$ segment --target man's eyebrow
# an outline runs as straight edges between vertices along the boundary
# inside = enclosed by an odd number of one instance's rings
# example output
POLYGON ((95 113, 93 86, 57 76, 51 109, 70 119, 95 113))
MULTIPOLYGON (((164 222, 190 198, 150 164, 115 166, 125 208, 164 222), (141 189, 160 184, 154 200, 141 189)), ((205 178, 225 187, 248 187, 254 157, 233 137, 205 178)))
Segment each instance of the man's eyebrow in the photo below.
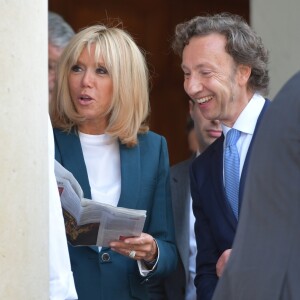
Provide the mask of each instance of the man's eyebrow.
MULTIPOLYGON (((195 69, 199 69, 205 67, 209 67, 209 65, 207 64, 201 63, 192 68, 195 69)), ((181 63, 181 68, 184 69, 189 69, 186 65, 182 64, 181 63)))

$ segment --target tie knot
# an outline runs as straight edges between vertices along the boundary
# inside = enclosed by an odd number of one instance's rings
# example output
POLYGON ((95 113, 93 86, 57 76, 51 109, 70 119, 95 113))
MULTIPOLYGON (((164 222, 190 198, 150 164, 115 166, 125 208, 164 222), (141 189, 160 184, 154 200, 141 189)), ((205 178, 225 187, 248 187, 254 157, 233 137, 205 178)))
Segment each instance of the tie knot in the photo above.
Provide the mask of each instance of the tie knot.
POLYGON ((226 147, 231 146, 236 144, 241 134, 240 130, 234 129, 233 128, 229 130, 226 136, 226 147))

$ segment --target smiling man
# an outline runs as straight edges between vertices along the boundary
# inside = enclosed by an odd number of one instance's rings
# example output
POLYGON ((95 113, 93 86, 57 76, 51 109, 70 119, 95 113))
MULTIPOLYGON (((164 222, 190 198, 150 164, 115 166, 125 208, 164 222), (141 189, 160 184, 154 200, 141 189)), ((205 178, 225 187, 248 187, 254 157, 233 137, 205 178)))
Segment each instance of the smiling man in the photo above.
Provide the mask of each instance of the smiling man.
POLYGON ((176 26, 173 48, 182 58, 182 69, 184 73, 184 89, 206 119, 211 120, 220 120, 223 133, 203 154, 193 161, 190 172, 191 188, 191 193, 193 200, 193 209, 196 220, 195 225, 195 233, 197 245, 196 272, 195 284, 197 291, 197 299, 206 300, 211 299, 219 277, 222 273, 229 257, 238 222, 244 183, 247 172, 247 166, 252 146, 259 123, 269 102, 262 96, 267 93, 269 81, 267 65, 268 61, 268 53, 261 40, 240 16, 224 14, 210 16, 198 17, 176 26))

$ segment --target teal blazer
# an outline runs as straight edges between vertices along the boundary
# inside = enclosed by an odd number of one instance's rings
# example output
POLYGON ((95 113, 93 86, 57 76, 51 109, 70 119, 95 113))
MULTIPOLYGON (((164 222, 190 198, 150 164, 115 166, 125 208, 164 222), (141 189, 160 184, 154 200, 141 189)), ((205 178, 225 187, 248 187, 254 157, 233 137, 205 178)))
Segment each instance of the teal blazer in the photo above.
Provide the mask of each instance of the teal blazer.
MULTIPOLYGON (((147 216, 143 232, 150 234, 156 239, 159 249, 159 260, 155 269, 145 277, 141 276, 136 261, 113 251, 107 247, 103 247, 99 253, 98 247, 73 247, 69 245, 70 258, 79 300, 105 300, 148 299, 148 285, 152 280, 169 274, 176 268, 177 257, 174 234, 169 177, 169 160, 166 142, 164 138, 152 132, 149 132, 138 136, 138 146, 130 148, 120 143, 121 175, 121 193, 118 206, 135 209, 147 210, 147 216)), ((74 130, 70 134, 54 128, 55 150, 55 158, 67 169, 72 173, 81 185, 85 198, 91 198, 91 192, 79 137, 74 130)))

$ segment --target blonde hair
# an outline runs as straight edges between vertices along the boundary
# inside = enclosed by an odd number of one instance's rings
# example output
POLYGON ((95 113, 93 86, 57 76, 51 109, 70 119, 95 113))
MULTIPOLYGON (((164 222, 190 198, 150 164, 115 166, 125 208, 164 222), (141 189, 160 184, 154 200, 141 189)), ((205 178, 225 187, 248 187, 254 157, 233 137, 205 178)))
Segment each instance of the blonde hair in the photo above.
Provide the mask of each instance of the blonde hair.
POLYGON ((95 44, 95 60, 97 61, 100 55, 103 60, 113 83, 113 93, 111 105, 108 113, 109 117, 108 125, 106 129, 106 133, 112 136, 120 139, 121 143, 131 147, 137 144, 137 133, 144 133, 148 131, 147 118, 150 111, 149 102, 148 71, 144 56, 129 34, 122 29, 115 27, 110 28, 103 25, 95 25, 84 29, 75 35, 65 49, 61 57, 58 65, 57 84, 55 88, 53 97, 50 102, 50 114, 53 126, 66 131, 70 131, 82 122, 84 122, 84 118, 78 114, 71 99, 68 83, 68 77, 72 67, 77 61, 84 48, 86 48, 90 51, 91 46, 95 44))

